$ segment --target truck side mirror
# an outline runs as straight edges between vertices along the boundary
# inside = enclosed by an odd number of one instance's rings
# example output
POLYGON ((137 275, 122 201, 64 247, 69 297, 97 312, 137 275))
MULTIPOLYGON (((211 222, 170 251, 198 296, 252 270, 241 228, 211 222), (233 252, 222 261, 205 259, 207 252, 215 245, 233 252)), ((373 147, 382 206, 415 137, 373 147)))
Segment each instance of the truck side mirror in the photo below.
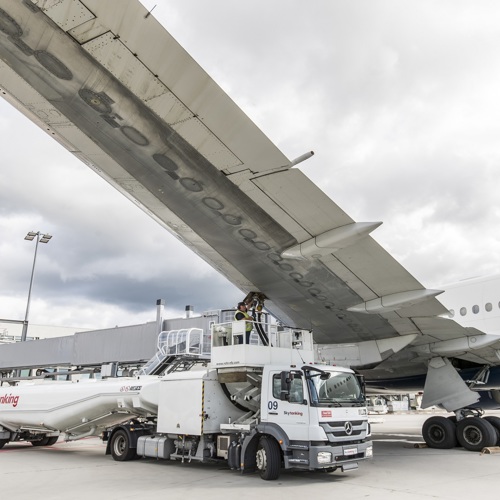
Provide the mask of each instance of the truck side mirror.
POLYGON ((293 379, 293 374, 290 372, 281 372, 281 383, 280 396, 280 400, 285 401, 289 401, 290 396, 291 384, 291 383, 293 379))
POLYGON ((361 388, 363 399, 367 400, 366 399, 366 386, 365 379, 364 375, 362 375, 358 373, 355 374, 361 388))

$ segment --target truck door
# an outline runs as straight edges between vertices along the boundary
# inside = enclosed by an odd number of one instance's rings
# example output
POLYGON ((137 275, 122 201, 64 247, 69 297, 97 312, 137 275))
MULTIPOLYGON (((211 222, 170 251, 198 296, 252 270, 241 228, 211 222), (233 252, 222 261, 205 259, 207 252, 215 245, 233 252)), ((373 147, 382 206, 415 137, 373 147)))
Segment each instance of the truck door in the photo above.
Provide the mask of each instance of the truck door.
POLYGON ((299 371, 295 372, 271 371, 267 385, 267 401, 262 401, 262 421, 266 421, 270 423, 275 423, 284 429, 291 440, 308 440, 309 418, 309 405, 307 399, 307 392, 305 389, 303 373, 299 371), (284 379, 288 379, 287 390, 283 390, 284 379))

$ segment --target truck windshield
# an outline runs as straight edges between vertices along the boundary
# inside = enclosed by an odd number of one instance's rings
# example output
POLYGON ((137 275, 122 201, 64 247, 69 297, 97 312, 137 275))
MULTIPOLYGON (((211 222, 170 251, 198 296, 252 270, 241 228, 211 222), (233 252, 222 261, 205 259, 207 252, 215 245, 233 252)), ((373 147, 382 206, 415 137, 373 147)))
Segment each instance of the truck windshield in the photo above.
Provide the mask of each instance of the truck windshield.
POLYGON ((329 378, 321 377, 319 373, 309 372, 307 377, 308 381, 308 387, 310 392, 311 404, 314 406, 360 406, 364 405, 364 396, 360 385, 355 375, 351 373, 337 372, 332 371, 329 378))

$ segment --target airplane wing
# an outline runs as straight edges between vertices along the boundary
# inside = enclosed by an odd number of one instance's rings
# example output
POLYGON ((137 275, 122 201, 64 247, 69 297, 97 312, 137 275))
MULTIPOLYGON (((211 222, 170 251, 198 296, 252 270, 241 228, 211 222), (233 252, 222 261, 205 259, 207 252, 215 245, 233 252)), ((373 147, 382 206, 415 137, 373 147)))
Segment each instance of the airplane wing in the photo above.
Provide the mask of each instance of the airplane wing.
POLYGON ((0 84, 2 96, 234 283, 244 292, 258 291, 268 296, 267 307, 285 323, 314 330, 316 341, 325 343, 362 342, 407 336, 403 344, 426 345, 472 334, 462 329, 439 328, 429 319, 447 312, 435 297, 440 291, 426 289, 369 236, 379 222, 355 222, 299 170, 289 159, 271 142, 137 0, 17 0, 0 0, 0 84))

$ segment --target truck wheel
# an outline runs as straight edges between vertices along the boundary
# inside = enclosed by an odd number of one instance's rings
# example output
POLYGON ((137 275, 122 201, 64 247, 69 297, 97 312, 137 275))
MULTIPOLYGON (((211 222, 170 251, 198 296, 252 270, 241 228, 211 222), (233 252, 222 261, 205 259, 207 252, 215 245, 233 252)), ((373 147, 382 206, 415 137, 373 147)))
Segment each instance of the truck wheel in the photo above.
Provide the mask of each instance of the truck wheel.
POLYGON ((110 451, 112 456, 114 460, 119 461, 125 461, 132 460, 136 455, 136 448, 130 448, 130 442, 128 434, 123 430, 117 430, 113 435, 111 439, 110 447, 110 451))
POLYGON ((47 438, 47 444, 46 442, 45 446, 51 446, 55 444, 58 440, 59 436, 52 436, 47 438))
POLYGON ((425 442, 430 448, 443 449, 450 449, 457 446, 456 427, 452 420, 441 416, 434 416, 425 421, 422 428, 422 434, 425 442))
POLYGON ((8 439, 0 439, 0 449, 2 449, 9 441, 8 439))
POLYGON ((280 476, 281 462, 281 451, 277 442, 272 438, 264 436, 260 440, 257 448, 256 457, 256 465, 262 479, 267 480, 275 480, 280 476))
POLYGON ((46 436, 44 436, 44 437, 38 440, 30 441, 32 445, 37 447, 40 446, 46 446, 50 438, 46 436))
POLYGON ((33 446, 51 446, 57 442, 58 438, 58 436, 53 436, 47 437, 49 436, 44 436, 42 439, 34 441, 30 441, 33 446))

